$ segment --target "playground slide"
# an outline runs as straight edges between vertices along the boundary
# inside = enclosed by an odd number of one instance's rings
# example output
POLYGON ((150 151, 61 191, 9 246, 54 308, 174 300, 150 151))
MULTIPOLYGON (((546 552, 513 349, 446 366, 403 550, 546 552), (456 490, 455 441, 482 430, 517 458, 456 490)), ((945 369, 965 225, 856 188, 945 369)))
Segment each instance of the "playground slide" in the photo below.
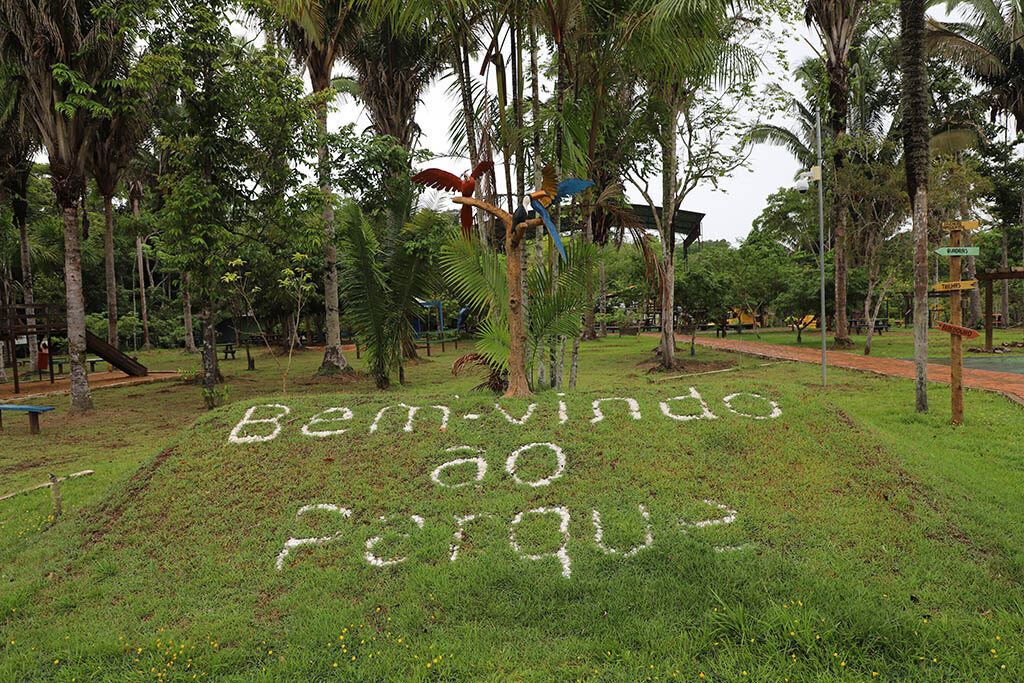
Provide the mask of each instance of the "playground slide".
POLYGON ((103 340, 87 331, 86 336, 86 348, 87 352, 94 354, 130 376, 142 377, 148 374, 147 368, 132 358, 121 352, 103 340))

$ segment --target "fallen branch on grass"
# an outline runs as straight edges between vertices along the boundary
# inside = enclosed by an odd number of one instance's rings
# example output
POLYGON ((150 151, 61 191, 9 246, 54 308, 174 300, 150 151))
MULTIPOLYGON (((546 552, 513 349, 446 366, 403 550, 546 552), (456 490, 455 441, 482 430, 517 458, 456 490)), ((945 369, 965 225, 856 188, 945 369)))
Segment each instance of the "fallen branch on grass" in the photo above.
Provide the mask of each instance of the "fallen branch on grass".
MULTIPOLYGON (((661 378, 649 378, 648 381, 652 383, 703 375, 720 373, 733 371, 741 369, 739 366, 730 368, 708 371, 670 376, 661 378)), ((791 361, 776 361, 778 362, 764 363, 757 366, 758 367, 763 367, 787 362, 791 361)))
MULTIPOLYGON (((19 491, 18 491, 0 496, 0 501, 25 493, 52 485, 52 481, 48 481, 19 491)), ((71 474, 66 477, 55 478, 58 482, 73 478, 89 475, 95 472, 92 470, 85 470, 71 474)))

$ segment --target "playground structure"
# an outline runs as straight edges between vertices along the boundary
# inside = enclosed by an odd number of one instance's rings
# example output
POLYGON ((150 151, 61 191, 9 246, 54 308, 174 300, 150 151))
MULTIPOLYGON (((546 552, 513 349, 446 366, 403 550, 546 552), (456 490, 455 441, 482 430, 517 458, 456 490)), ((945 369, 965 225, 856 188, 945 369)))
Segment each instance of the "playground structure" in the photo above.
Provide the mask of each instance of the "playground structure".
MULTIPOLYGON (((20 393, 20 381, 16 348, 20 339, 46 340, 48 348, 53 349, 52 336, 66 334, 66 314, 63 305, 48 303, 35 303, 31 305, 19 304, 0 306, 0 347, 7 346, 12 363, 14 393, 20 393)), ((86 352, 94 355, 130 376, 143 377, 148 374, 147 368, 134 359, 87 331, 86 336, 86 352)), ((54 364, 63 366, 63 362, 55 361, 51 352, 47 359, 47 369, 51 385, 55 381, 54 364)))
POLYGON ((977 281, 985 283, 986 288, 985 299, 985 352, 993 352, 993 284, 995 280, 1024 279, 1024 267, 1011 267, 1009 268, 990 269, 976 274, 977 281))

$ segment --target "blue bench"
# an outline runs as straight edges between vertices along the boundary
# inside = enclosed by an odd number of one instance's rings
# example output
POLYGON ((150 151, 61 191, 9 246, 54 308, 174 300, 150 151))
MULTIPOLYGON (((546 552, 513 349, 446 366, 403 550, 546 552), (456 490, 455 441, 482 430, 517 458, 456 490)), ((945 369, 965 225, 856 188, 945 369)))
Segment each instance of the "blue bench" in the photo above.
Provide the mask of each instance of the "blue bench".
POLYGON ((2 420, 2 415, 3 411, 14 411, 27 413, 29 417, 30 429, 30 433, 35 435, 40 433, 39 420, 39 416, 41 413, 53 411, 54 407, 39 406, 12 404, 0 404, 0 433, 3 429, 2 420))

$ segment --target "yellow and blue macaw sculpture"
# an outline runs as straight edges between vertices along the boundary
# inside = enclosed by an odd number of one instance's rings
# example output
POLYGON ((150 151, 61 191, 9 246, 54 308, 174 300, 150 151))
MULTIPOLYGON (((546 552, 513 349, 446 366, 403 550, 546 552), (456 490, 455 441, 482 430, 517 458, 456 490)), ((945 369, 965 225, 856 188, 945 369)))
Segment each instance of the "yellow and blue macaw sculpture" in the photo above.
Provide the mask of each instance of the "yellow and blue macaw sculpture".
POLYGON ((551 219, 548 208, 552 206, 557 206, 562 199, 579 193, 593 185, 593 181, 570 178, 557 182, 553 166, 549 164, 542 169, 542 179, 541 188, 529 194, 530 205, 542 219, 559 252, 565 261, 566 255, 559 234, 551 219))

